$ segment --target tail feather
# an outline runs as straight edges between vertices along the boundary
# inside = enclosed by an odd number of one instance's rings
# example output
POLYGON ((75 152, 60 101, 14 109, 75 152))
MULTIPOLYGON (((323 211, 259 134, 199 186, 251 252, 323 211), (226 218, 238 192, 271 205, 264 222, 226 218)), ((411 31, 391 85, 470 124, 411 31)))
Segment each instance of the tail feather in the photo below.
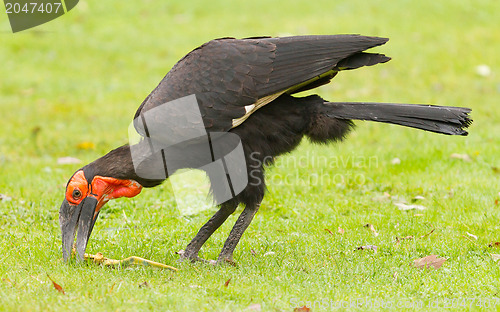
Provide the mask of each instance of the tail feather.
POLYGON ((459 107, 449 107, 429 105, 401 104, 379 103, 362 103, 340 102, 325 102, 324 105, 328 107, 327 116, 339 119, 367 120, 394 124, 450 135, 466 135, 469 133, 465 130, 473 121, 468 117, 472 109, 459 107))

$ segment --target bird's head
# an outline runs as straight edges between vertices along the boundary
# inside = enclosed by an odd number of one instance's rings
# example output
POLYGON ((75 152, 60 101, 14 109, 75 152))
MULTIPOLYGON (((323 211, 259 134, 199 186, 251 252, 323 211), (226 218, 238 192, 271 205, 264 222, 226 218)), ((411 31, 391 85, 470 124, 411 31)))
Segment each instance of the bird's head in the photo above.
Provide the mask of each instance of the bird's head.
MULTIPOLYGON (((76 249, 79 259, 83 260, 84 255, 87 243, 100 210, 109 200, 121 197, 133 197, 139 194, 142 188, 141 184, 132 179, 123 178, 119 178, 107 175, 101 175, 97 174, 99 165, 103 163, 102 159, 106 156, 75 172, 68 182, 66 187, 65 196, 60 209, 59 218, 62 235, 62 243, 63 257, 66 261, 71 255, 72 247, 77 229, 76 249)), ((110 163, 108 168, 118 165, 114 163, 110 163)), ((104 170, 110 173, 114 170, 104 170)))

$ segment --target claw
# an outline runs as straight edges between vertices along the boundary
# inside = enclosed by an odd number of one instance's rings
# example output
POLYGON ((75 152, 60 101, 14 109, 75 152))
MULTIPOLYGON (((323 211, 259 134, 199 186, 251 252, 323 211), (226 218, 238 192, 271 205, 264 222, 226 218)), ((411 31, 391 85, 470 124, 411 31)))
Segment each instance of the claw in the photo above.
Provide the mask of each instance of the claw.
POLYGON ((210 260, 212 261, 210 263, 214 265, 229 265, 234 267, 238 267, 238 265, 234 260, 226 258, 222 259, 218 259, 217 261, 210 260))
POLYGON ((210 262, 206 260, 201 258, 197 255, 193 255, 185 254, 187 253, 183 250, 179 250, 181 251, 174 252, 180 256, 180 258, 176 261, 181 262, 182 262, 186 260, 190 260, 192 263, 199 262, 208 263, 210 262))

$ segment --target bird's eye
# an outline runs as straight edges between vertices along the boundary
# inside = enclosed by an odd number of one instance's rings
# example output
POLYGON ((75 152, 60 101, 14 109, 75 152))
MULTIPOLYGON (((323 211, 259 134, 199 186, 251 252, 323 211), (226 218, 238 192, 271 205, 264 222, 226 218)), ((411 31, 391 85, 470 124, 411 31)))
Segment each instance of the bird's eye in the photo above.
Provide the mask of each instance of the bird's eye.
POLYGON ((82 194, 80 190, 79 189, 75 189, 72 194, 73 199, 77 200, 81 198, 82 194))

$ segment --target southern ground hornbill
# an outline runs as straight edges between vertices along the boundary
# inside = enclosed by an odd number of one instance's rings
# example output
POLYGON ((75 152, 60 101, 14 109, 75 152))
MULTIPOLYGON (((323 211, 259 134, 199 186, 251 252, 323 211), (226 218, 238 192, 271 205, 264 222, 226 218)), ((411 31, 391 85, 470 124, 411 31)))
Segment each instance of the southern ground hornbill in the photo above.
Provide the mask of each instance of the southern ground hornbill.
MULTIPOLYGON (((467 135, 466 129, 471 122, 468 108, 397 104, 328 102, 318 96, 294 97, 293 94, 327 84, 340 71, 387 62, 391 59, 382 54, 363 52, 368 49, 386 43, 388 39, 355 35, 334 35, 330 36, 302 36, 275 38, 265 37, 241 39, 227 38, 213 40, 190 52, 175 65, 139 107, 134 120, 135 129, 143 138, 136 144, 122 146, 78 170, 69 180, 60 212, 63 258, 69 259, 77 228, 76 249, 81 260, 100 209, 108 200, 120 197, 132 197, 138 195, 143 187, 153 187, 162 183, 177 167, 162 176, 151 178, 137 173, 131 154, 133 148, 141 149, 148 135, 145 124, 140 123, 148 111, 168 102, 192 95, 196 97, 202 125, 207 133, 231 133, 239 136, 244 156, 244 168, 240 172, 248 183, 241 191, 219 205, 220 209, 200 230, 181 255, 182 259, 199 260, 198 252, 207 239, 219 228, 241 203, 245 207, 230 233, 218 258, 217 262, 232 261, 233 251, 258 210, 265 193, 264 166, 271 164, 274 157, 292 151, 304 136, 317 143, 327 143, 342 140, 353 126, 352 120, 369 120, 401 125, 449 135, 467 135)), ((189 118, 183 123, 183 107, 166 112, 172 116, 156 116, 157 125, 167 128, 171 126, 167 120, 180 120, 181 132, 196 124, 189 124, 189 118)), ((176 126, 169 129, 166 133, 175 133, 176 126)), ((170 134, 157 140, 168 140, 170 134)), ((183 156, 181 147, 178 156, 183 156)), ((189 157, 199 157, 191 153, 189 157)), ((214 182, 209 173, 213 188, 214 182)))

